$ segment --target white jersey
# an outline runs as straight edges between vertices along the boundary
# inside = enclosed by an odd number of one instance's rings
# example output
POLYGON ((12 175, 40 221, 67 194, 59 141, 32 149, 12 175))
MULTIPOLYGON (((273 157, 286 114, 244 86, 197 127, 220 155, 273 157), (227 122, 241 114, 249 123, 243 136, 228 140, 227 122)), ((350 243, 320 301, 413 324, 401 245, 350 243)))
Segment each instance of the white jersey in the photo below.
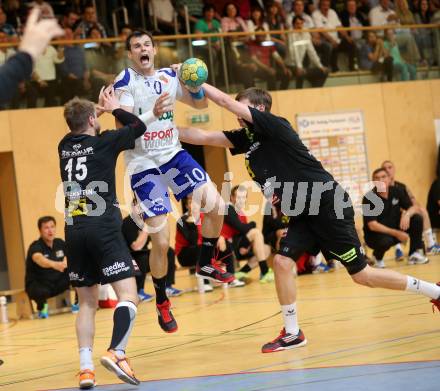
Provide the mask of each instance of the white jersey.
MULTIPOLYGON (((152 110, 156 101, 162 93, 168 93, 174 104, 176 100, 182 97, 182 88, 175 72, 170 68, 165 68, 155 71, 154 76, 145 76, 138 73, 132 68, 126 68, 116 77, 114 87, 121 105, 133 107, 133 114, 139 115, 152 110)), ((178 130, 173 120, 175 112, 167 112, 147 126, 147 130, 142 137, 138 138, 135 143, 135 149, 124 151, 125 162, 130 171, 130 175, 153 168, 157 168, 170 160, 182 149, 178 135, 178 130)))

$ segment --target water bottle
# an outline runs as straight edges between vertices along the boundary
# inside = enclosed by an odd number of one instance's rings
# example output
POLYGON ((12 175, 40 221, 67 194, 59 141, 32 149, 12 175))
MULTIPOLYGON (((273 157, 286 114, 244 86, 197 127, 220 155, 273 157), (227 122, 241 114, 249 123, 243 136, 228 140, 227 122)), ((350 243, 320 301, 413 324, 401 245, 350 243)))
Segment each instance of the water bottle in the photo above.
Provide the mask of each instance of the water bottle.
POLYGON ((8 323, 8 315, 7 304, 7 300, 5 296, 1 296, 0 299, 0 323, 8 323))

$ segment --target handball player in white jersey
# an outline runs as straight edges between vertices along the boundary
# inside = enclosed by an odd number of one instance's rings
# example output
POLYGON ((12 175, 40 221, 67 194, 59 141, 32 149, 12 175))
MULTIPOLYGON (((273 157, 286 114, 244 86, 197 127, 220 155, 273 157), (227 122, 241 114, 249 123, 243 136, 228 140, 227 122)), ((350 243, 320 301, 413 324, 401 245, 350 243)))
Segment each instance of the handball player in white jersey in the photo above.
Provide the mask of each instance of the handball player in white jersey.
POLYGON ((148 31, 136 30, 126 39, 126 48, 133 67, 124 69, 115 80, 114 87, 122 108, 139 116, 147 124, 147 129, 143 136, 137 139, 134 150, 125 151, 125 159, 133 190, 141 205, 146 225, 151 228, 152 250, 150 256, 150 266, 156 293, 156 301, 159 324, 164 331, 169 333, 177 331, 177 324, 170 310, 170 303, 166 295, 167 253, 169 246, 169 228, 166 215, 172 210, 168 190, 172 190, 175 198, 179 201, 193 192, 193 199, 199 200, 204 212, 202 228, 203 241, 197 268, 197 274, 202 277, 221 282, 230 282, 234 279, 233 275, 223 270, 217 263, 214 255, 223 220, 224 203, 205 171, 180 144, 178 130, 173 120, 176 99, 195 108, 207 108, 207 102, 202 88, 196 92, 191 92, 182 85, 175 71, 170 68, 155 69, 154 60, 157 50, 152 36, 148 31), (169 109, 158 118, 154 116, 153 107, 160 96, 169 97, 162 103, 169 109))

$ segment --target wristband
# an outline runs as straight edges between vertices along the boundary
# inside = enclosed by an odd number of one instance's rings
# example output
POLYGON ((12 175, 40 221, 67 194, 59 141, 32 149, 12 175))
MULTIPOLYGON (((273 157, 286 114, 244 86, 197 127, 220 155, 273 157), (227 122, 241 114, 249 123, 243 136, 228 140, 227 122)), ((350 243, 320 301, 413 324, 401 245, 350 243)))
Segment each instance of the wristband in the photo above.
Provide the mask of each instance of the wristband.
POLYGON ((139 119, 146 125, 148 125, 155 121, 156 120, 156 116, 154 114, 152 110, 151 110, 139 115, 139 119))
POLYGON ((189 92, 191 96, 194 100, 200 100, 204 98, 205 96, 204 90, 205 89, 201 88, 198 90, 200 91, 194 92, 189 91, 189 92))

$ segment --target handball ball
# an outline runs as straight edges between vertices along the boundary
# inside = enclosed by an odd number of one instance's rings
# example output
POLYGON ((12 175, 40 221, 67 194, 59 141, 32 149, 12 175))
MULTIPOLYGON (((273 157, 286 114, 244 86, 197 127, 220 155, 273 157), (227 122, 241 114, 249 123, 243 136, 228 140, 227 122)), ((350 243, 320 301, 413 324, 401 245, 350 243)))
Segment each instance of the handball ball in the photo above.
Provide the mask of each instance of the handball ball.
POLYGON ((186 86, 190 88, 197 88, 207 81, 208 75, 208 69, 205 63, 201 60, 197 58, 190 58, 185 61, 182 65, 180 69, 180 73, 179 77, 186 86))

